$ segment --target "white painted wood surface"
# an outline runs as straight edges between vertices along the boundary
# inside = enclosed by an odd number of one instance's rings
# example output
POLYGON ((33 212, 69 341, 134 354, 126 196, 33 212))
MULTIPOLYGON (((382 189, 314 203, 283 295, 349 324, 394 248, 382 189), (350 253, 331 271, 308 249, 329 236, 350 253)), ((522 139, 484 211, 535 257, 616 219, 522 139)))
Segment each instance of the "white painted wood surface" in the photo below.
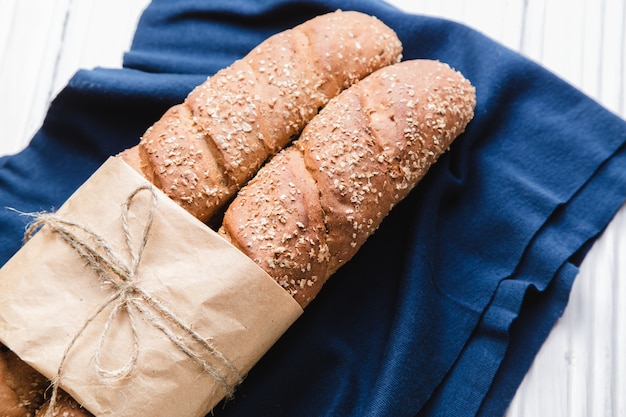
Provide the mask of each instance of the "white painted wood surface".
MULTIPOLYGON (((540 352, 507 413, 507 417, 527 417, 626 416, 626 343, 626 209, 622 209, 584 261, 566 311, 540 352)), ((23 148, 41 124, 49 103, 77 69, 97 66, 120 67, 123 52, 129 47, 138 17, 149 0, 0 0, 0 155, 14 153, 23 148)), ((458 21, 478 30, 547 67, 622 117, 626 117, 626 0, 389 0, 399 7, 411 12, 442 17, 458 21)))

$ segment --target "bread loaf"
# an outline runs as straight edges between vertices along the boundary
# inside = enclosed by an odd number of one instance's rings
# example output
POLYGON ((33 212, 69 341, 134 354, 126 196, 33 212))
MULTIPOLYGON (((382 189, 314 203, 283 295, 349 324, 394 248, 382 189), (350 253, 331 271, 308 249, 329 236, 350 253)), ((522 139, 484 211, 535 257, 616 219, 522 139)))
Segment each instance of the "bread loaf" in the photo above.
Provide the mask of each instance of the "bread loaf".
POLYGON ((56 404, 54 407, 54 412, 49 409, 51 405, 50 401, 48 401, 38 409, 34 417, 50 417, 48 416, 57 417, 94 417, 93 415, 79 404, 70 396, 66 392, 60 391, 56 404))
POLYGON ((219 233, 253 260, 289 292, 304 307, 313 299, 329 276, 351 259, 392 208, 407 195, 437 159, 464 129, 473 116, 475 101, 475 89, 462 75, 443 63, 429 60, 413 60, 382 68, 334 98, 306 127, 297 141, 270 160, 238 194, 225 213, 219 233))
MULTIPOLYGON (((44 403, 46 397, 45 393, 50 387, 50 381, 5 347, 0 346, 0 417, 47 417, 49 402, 44 403)), ((93 417, 91 413, 83 408, 64 391, 60 390, 54 416, 77 417, 93 417)))
POLYGON ((316 17, 294 28, 270 37, 243 58, 217 73, 192 91, 184 102, 168 110, 143 136, 139 145, 123 153, 122 157, 185 209, 202 221, 210 219, 260 167, 269 157, 287 145, 332 97, 361 78, 380 68, 400 60, 402 50, 400 41, 393 31, 376 18, 362 13, 338 11, 316 17))
POLYGON ((15 354, 4 347, 0 347, 0 416, 5 417, 32 417, 43 398, 43 394, 49 383, 46 378, 25 363, 15 354))

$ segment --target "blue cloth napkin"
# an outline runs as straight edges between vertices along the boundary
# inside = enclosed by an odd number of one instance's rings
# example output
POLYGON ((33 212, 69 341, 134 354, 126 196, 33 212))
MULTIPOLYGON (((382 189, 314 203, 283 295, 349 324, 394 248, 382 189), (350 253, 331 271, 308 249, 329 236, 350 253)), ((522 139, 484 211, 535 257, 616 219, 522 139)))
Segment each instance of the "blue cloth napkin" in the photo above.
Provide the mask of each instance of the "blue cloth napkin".
POLYGON ((43 126, 24 152, 0 159, 0 265, 19 249, 26 220, 4 206, 30 212, 57 208, 107 157, 136 144, 143 131, 208 75, 233 62, 270 35, 317 15, 338 9, 358 10, 375 15, 396 30, 404 45, 404 58, 438 58, 460 71, 477 87, 477 107, 474 121, 416 189, 391 214, 354 259, 334 275, 307 311, 249 374, 232 399, 217 407, 214 416, 502 416, 533 359, 567 302, 570 289, 586 251, 626 199, 626 122, 543 68, 473 30, 450 21, 406 14, 378 0, 154 0, 142 14, 130 51, 125 56, 123 69, 80 70, 52 103, 43 126))

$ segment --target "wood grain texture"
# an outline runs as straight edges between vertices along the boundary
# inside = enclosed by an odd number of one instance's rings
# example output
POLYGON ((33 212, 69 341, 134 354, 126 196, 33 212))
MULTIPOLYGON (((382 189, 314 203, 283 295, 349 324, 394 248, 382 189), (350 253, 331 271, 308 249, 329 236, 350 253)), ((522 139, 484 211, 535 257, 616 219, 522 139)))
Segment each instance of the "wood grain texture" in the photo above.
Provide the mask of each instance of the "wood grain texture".
MULTIPOLYGON (((508 411, 507 417, 538 417, 626 416, 626 351, 626 269, 626 209, 622 209, 583 262, 567 308, 538 355, 508 411)), ((40 125, 50 101, 62 88, 77 69, 97 66, 120 67, 123 52, 129 47, 137 20, 149 0, 0 0, 0 155, 16 152, 24 147, 40 125)), ((466 24, 548 68, 622 117, 626 117, 626 0, 413 0, 391 0, 390 2, 409 12, 443 17, 466 24)))
POLYGON ((123 52, 129 48, 138 17, 149 0, 0 0, 0 155, 16 152, 24 147, 40 126, 50 102, 67 83, 71 77, 78 69, 98 66, 117 67, 121 66, 123 52))

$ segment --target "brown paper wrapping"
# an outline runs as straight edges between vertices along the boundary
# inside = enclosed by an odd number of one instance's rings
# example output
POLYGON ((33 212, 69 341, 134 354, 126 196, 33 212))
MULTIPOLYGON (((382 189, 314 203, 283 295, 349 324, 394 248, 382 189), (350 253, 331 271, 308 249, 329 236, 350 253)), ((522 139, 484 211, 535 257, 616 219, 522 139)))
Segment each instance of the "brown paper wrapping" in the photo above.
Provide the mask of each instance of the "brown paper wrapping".
MULTIPOLYGON (((0 340, 46 377, 55 378, 63 361, 59 385, 96 416, 205 416, 229 391, 219 380, 235 385, 299 316, 303 310, 276 282, 244 255, 157 190, 157 201, 147 241, 137 267, 136 286, 169 311, 182 323, 214 347, 214 353, 195 341, 156 311, 156 320, 206 364, 204 369, 154 325, 154 318, 130 308, 136 328, 135 340, 130 316, 125 309, 126 304, 107 303, 117 289, 101 276, 69 245, 46 225, 0 270, 0 340), (129 365, 128 374, 114 378, 97 372, 97 363, 103 370, 113 372, 129 365), (137 362, 131 362, 134 339, 137 343, 137 362), (87 319, 99 308, 104 309, 86 324, 87 319), (122 307, 116 316, 110 315, 116 305, 122 307)), ((117 158, 110 158, 56 213, 57 217, 85 226, 101 237, 116 260, 126 265, 133 263, 120 220, 122 207, 133 191, 147 183, 141 176, 117 158)), ((151 201, 150 192, 138 192, 127 213, 130 246, 139 247, 151 201)), ((146 303, 132 293, 133 301, 145 308, 146 303)))

